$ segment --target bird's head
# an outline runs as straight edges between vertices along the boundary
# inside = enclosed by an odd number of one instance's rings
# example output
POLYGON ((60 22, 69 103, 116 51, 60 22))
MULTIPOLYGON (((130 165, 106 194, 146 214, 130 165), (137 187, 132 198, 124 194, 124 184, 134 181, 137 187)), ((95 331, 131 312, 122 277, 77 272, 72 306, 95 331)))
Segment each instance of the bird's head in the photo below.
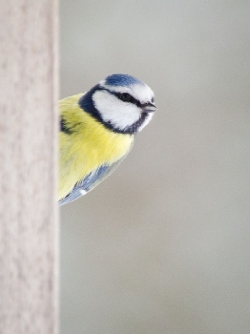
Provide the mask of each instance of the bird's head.
POLYGON ((113 131, 120 133, 133 134, 139 131, 148 124, 156 110, 156 107, 154 101, 154 94, 150 87, 138 79, 129 75, 123 74, 114 74, 101 81, 82 97, 79 102, 80 106, 104 125, 113 131))

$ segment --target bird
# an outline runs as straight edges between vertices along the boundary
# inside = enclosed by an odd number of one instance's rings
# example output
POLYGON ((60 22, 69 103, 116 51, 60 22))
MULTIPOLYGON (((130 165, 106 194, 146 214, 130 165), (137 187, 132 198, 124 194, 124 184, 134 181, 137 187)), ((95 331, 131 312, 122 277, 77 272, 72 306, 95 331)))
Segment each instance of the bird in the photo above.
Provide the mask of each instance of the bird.
POLYGON ((142 81, 128 74, 111 74, 101 81, 87 92, 67 97, 59 101, 60 122, 59 137, 59 153, 60 157, 59 168, 59 205, 63 205, 73 201, 86 194, 110 175, 127 155, 133 146, 135 135, 143 129, 150 121, 156 109, 154 93, 150 87, 142 81))

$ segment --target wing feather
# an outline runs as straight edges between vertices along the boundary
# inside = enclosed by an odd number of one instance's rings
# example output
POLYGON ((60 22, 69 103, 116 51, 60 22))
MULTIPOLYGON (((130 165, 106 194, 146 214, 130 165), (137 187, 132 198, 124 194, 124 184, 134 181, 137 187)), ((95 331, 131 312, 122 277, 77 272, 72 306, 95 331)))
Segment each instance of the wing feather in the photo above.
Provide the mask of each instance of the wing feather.
POLYGON ((117 167, 124 158, 123 158, 110 165, 104 164, 100 166, 96 169, 90 173, 83 179, 77 183, 75 185, 71 192, 64 198, 59 201, 59 205, 63 205, 65 204, 73 201, 84 195, 95 187, 110 175, 117 167))

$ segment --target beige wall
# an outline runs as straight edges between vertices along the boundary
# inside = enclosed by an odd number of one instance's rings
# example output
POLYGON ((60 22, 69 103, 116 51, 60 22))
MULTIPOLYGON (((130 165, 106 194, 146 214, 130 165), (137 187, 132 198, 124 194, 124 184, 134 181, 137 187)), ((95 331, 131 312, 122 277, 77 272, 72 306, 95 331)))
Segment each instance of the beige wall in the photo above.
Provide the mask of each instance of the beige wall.
POLYGON ((126 160, 111 177, 91 193, 79 200, 62 208, 62 261, 62 334, 187 334, 248 334, 250 330, 250 208, 250 156, 249 152, 250 128, 249 94, 250 30, 250 1, 123 1, 95 1, 61 0, 61 93, 62 97, 87 90, 110 73, 129 73, 147 82, 155 91, 158 110, 152 123, 138 136, 134 149, 126 160))

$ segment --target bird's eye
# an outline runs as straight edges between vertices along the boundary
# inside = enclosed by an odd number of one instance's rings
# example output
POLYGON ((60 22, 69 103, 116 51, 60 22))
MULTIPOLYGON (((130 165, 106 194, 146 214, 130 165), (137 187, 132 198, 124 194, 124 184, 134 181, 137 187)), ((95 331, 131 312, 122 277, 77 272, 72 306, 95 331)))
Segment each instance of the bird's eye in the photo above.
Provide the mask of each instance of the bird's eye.
POLYGON ((121 93, 120 95, 120 99, 125 102, 132 102, 133 100, 133 98, 130 94, 126 93, 121 93))

